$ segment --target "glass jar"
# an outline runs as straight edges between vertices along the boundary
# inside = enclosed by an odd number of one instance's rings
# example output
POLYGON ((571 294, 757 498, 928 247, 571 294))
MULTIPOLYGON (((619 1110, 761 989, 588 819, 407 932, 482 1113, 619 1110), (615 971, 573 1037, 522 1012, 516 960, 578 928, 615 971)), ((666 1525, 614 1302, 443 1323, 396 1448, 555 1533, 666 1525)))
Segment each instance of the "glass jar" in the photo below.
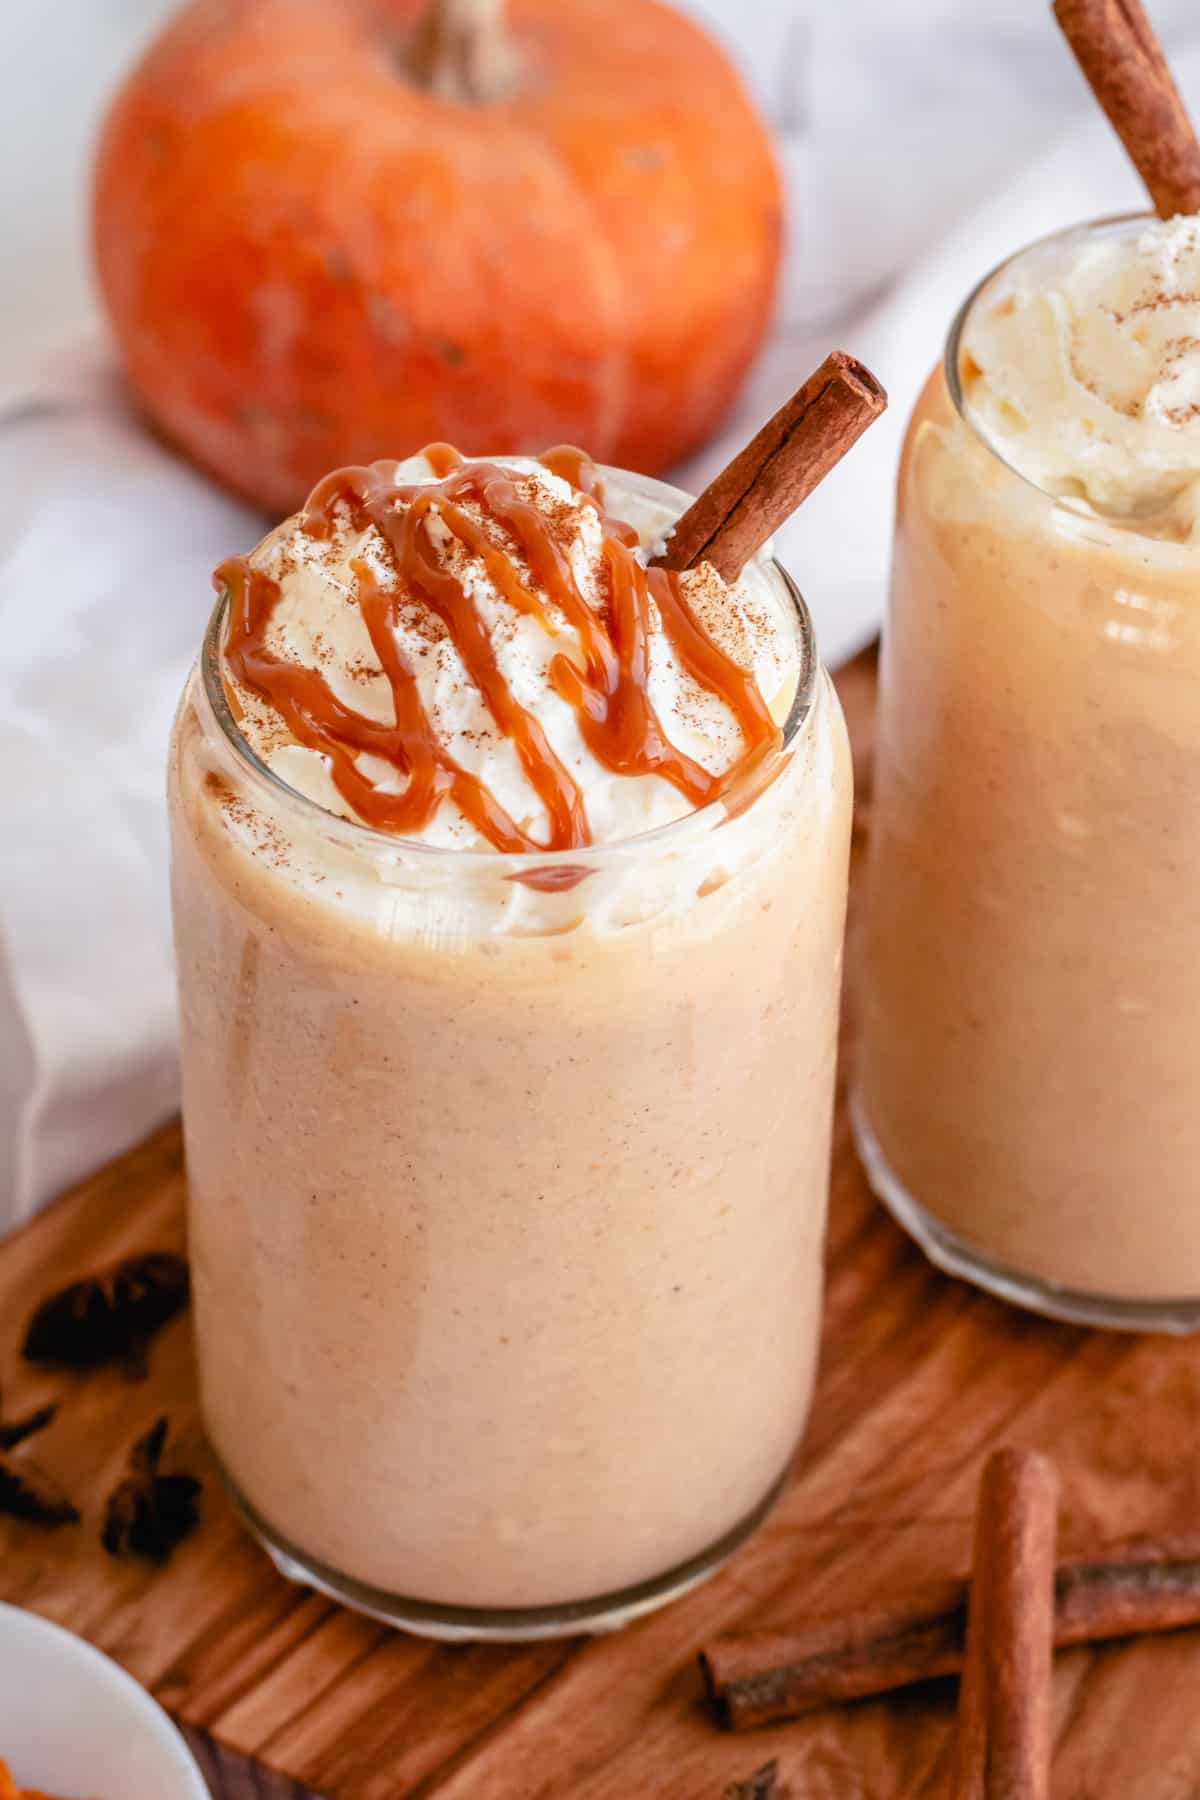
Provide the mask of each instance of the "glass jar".
MULTIPOLYGON (((858 1144, 874 1189, 937 1264, 1023 1306, 1085 1324, 1184 1331, 1200 1325, 1200 548, 1154 538, 1040 490, 1013 469, 973 422, 960 385, 960 340, 967 317, 1012 265, 1002 265, 967 299, 909 426, 901 467, 892 592, 884 646, 853 1109, 858 1144)), ((1142 217, 1103 221, 1048 240, 1022 255, 1145 228, 1142 217)))
MULTIPOLYGON (((756 1527, 782 1484, 810 1403, 818 1336, 851 782, 843 722, 797 590, 777 569, 797 612, 804 672, 781 747, 739 807, 718 802, 663 828, 606 848, 530 856, 431 848, 337 818, 292 791, 254 757, 229 711, 220 677, 223 600, 180 706, 171 753, 172 860, 197 1337, 203 1417, 238 1507, 285 1573, 388 1621, 436 1637, 527 1638, 617 1625, 703 1579, 756 1527)), ((673 489, 620 476, 680 508, 673 489)))

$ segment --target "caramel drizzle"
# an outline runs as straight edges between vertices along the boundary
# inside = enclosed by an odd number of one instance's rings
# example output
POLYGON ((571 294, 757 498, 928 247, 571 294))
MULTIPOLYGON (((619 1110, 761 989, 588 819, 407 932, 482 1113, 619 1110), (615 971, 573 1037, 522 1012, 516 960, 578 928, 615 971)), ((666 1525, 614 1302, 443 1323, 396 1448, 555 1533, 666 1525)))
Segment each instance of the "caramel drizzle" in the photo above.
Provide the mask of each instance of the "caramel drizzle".
POLYGON ((582 791, 551 746, 538 720, 512 695, 475 604, 440 556, 428 523, 432 514, 480 561, 503 598, 553 633, 552 605, 579 634, 579 658, 560 652, 549 665, 552 688, 574 709, 584 743, 601 764, 619 775, 659 775, 697 807, 710 802, 781 739, 757 685, 708 635, 688 606, 678 573, 642 566, 633 529, 605 513, 597 498, 597 472, 583 453, 564 447, 547 453, 542 464, 568 480, 599 512, 610 599, 602 610, 589 605, 545 516, 519 493, 520 475, 487 461, 468 463, 448 445, 426 450, 435 483, 396 484, 386 463, 338 471, 317 485, 300 517, 301 530, 326 542, 342 524, 359 533, 373 525, 388 547, 397 580, 383 584, 364 560, 353 563, 359 610, 394 699, 395 722, 383 725, 342 704, 319 671, 281 658, 265 643, 281 586, 246 558, 229 558, 215 571, 214 584, 230 594, 225 659, 234 679, 277 711, 296 741, 326 757, 335 786, 354 813, 368 825, 402 835, 419 834, 447 798, 490 845, 503 852, 575 850, 592 842, 582 791), (441 621, 501 733, 511 742, 550 822, 546 842, 535 840, 441 744, 421 700, 416 676, 394 635, 400 603, 415 598, 441 621), (714 776, 670 742, 648 696, 653 608, 681 664, 698 683, 717 694, 734 715, 744 740, 742 756, 724 775, 714 776), (401 793, 382 792, 356 765, 364 752, 391 762, 407 783, 401 793), (460 501, 471 500, 512 538, 528 564, 528 578, 460 501))

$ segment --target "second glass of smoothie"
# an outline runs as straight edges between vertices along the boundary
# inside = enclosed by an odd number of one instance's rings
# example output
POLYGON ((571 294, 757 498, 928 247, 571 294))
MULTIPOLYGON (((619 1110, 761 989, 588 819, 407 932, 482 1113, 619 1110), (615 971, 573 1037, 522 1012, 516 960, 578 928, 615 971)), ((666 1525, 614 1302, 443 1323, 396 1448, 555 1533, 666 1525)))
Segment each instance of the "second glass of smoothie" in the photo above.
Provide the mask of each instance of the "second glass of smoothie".
POLYGON ((892 596, 884 649, 854 1112, 858 1140, 874 1188, 936 1261, 1014 1301, 1064 1318, 1113 1326, 1189 1330, 1200 1327, 1200 307, 1200 221, 1137 216, 1075 229, 1024 251, 985 280, 964 306, 910 424, 901 470, 892 596))
POLYGON ((438 449, 408 463, 343 472, 251 556, 220 571, 221 598, 178 716, 170 769, 192 1251, 203 1415, 242 1513, 286 1572, 390 1621, 434 1636, 521 1638, 616 1625, 683 1590, 718 1565, 758 1523, 783 1481, 808 1409, 817 1350, 851 781, 844 727, 796 588, 767 557, 728 586, 709 568, 681 577, 645 569, 645 554, 684 504, 672 490, 571 457, 475 464, 438 449))

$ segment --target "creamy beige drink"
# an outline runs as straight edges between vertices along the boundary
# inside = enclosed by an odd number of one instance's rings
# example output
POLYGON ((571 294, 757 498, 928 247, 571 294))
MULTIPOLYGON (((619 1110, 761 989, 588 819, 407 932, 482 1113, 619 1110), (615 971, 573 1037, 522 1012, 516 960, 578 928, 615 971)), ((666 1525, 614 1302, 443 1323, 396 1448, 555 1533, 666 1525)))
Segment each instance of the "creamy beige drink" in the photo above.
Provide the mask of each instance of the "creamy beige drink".
POLYGON ((911 421, 901 471, 893 591, 886 640, 863 968, 856 1108, 860 1141, 875 1187, 938 1261, 1036 1308, 1095 1322, 1183 1329, 1200 1325, 1200 384, 1200 221, 1121 220, 1068 233, 1017 256, 971 298, 911 421))
POLYGON ((682 577, 645 569, 645 556, 680 506, 672 492, 558 453, 550 462, 464 463, 442 449, 408 464, 345 472, 221 580, 228 592, 180 711, 172 753, 173 881, 180 975, 192 1248, 203 1409, 213 1444, 245 1511, 284 1569, 392 1620, 442 1635, 529 1635, 618 1622, 707 1573, 758 1520, 784 1475, 810 1403, 817 1335, 851 786, 842 721, 794 590, 772 562, 757 559, 731 587, 707 567, 682 577))

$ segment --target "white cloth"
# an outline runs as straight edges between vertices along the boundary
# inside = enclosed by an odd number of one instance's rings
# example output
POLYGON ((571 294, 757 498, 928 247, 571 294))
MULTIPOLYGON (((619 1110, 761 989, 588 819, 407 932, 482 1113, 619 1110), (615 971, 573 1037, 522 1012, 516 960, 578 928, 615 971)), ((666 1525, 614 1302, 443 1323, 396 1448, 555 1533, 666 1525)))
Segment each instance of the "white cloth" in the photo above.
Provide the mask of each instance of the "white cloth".
POLYGON ((14 1222, 72 1178, 145 1132, 176 1105, 173 983, 166 898, 165 747, 173 709, 210 605, 212 568, 229 545, 252 542, 262 524, 157 445, 128 409, 103 341, 89 329, 0 361, 0 610, 5 648, 0 666, 0 958, 6 959, 10 994, 0 996, 0 1158, 0 1219, 14 1222))
MULTIPOLYGON (((100 328, 90 321, 0 354, 0 1151, 0 1232, 170 1113, 177 1100, 163 798, 164 752, 172 711, 209 608, 213 564, 260 535, 261 521, 216 491, 148 435, 128 409, 100 328)), ((1024 241, 1059 224, 1141 203, 1137 182, 1089 101, 1041 2, 945 0, 796 0, 694 0, 736 51, 776 126, 790 191, 791 242, 777 327, 726 430, 680 477, 698 487, 834 345, 854 350, 890 387, 891 411, 780 535, 779 551, 805 588, 828 661, 836 661, 872 636, 883 612, 895 459, 906 415, 960 299, 980 273, 1024 241)), ((33 14, 22 7, 15 48, 0 22, 0 106, 14 155, 0 161, 0 207, 17 202, 23 170, 43 167, 37 82, 23 88, 20 54, 33 14)), ((10 283, 0 307, 0 331, 53 313, 62 283, 63 245, 51 232, 42 268, 25 222, 27 281, 10 283)), ((1199 115, 1200 41, 1174 60, 1199 115)), ((124 0, 123 29, 147 21, 165 0, 124 0)), ((1166 27, 1186 22, 1194 0, 1163 0, 1155 15, 1166 27)), ((45 31, 64 43, 62 10, 75 0, 44 0, 45 31)), ((61 171, 61 239, 79 196, 61 171)), ((83 109, 96 104, 77 57, 83 109)))

